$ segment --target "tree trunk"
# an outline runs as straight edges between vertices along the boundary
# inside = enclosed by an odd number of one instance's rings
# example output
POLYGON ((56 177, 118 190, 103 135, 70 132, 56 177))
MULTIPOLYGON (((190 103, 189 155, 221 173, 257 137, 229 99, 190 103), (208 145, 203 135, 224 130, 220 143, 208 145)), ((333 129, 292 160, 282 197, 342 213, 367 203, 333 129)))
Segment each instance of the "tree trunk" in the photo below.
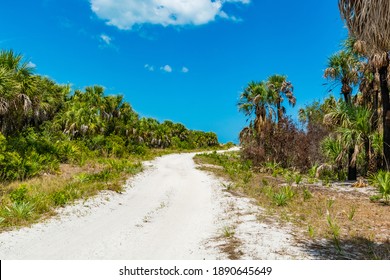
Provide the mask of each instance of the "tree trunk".
POLYGON ((390 115, 390 109, 389 90, 387 80, 387 75, 388 73, 387 66, 379 68, 380 79, 381 95, 382 99, 383 117, 383 145, 384 158, 383 169, 389 171, 390 171, 390 115))
MULTIPOLYGON (((379 105, 379 90, 376 85, 376 88, 374 88, 372 103, 372 109, 373 113, 372 118, 372 131, 377 131, 379 127, 378 128, 379 120, 379 115, 378 111, 379 105)), ((370 147, 371 151, 370 152, 370 161, 368 173, 374 173, 381 168, 382 157, 379 154, 375 153, 372 147, 370 147)))
POLYGON ((378 129, 378 121, 379 117, 378 110, 378 90, 374 90, 373 96, 372 113, 373 111, 372 120, 372 130, 374 131, 378 129))
POLYGON ((357 179, 357 169, 356 164, 352 165, 351 163, 354 152, 354 151, 353 147, 352 149, 349 149, 348 154, 348 180, 352 181, 356 181, 357 179))
MULTIPOLYGON (((348 180, 355 181, 357 178, 357 171, 356 164, 352 165, 351 163, 354 152, 354 148, 350 148, 348 152, 348 180)), ((343 96, 344 94, 344 99, 347 104, 351 105, 351 94, 352 88, 347 84, 343 84, 342 91, 343 96)))
POLYGON ((373 156, 371 147, 370 140, 368 137, 364 137, 365 156, 365 161, 363 171, 363 176, 367 176, 367 173, 372 171, 370 169, 374 168, 374 166, 372 166, 372 160, 373 156))

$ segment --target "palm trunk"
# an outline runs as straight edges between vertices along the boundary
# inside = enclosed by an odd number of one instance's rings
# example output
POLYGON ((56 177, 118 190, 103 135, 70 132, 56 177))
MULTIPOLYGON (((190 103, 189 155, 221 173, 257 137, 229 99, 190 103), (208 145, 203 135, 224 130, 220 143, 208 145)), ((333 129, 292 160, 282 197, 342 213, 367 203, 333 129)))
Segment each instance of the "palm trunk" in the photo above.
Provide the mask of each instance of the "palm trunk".
POLYGON ((356 164, 352 165, 351 163, 354 152, 354 151, 353 147, 352 149, 349 149, 348 154, 348 180, 352 181, 356 181, 357 177, 357 169, 356 164))
POLYGON ((378 122, 379 118, 378 109, 378 94, 379 96, 378 90, 374 90, 373 96, 372 113, 373 113, 372 118, 372 130, 374 131, 378 129, 378 122))
POLYGON ((363 176, 366 176, 368 172, 369 172, 372 167, 371 168, 372 156, 372 152, 370 143, 370 139, 368 137, 364 137, 365 156, 365 161, 363 171, 364 172, 363 176))
MULTIPOLYGON (((378 87, 374 88, 372 109, 373 113, 372 120, 372 131, 377 131, 378 129, 379 119, 379 115, 378 111, 379 107, 379 92, 378 87)), ((371 151, 370 152, 370 156, 369 173, 374 173, 379 169, 381 168, 381 156, 375 153, 372 147, 370 147, 371 151)))
POLYGON ((387 77, 388 73, 387 66, 385 66, 380 68, 379 72, 380 76, 380 82, 382 102, 383 114, 383 145, 384 158, 383 169, 389 171, 390 171, 390 115, 390 109, 389 90, 387 82, 387 77))
MULTIPOLYGON (((357 179, 357 171, 356 164, 352 165, 351 163, 353 156, 354 152, 354 148, 350 148, 348 151, 348 180, 349 180, 353 181, 357 179)), ((351 105, 351 94, 352 88, 348 85, 344 84, 342 88, 344 89, 342 93, 343 93, 345 102, 350 105, 351 105)))

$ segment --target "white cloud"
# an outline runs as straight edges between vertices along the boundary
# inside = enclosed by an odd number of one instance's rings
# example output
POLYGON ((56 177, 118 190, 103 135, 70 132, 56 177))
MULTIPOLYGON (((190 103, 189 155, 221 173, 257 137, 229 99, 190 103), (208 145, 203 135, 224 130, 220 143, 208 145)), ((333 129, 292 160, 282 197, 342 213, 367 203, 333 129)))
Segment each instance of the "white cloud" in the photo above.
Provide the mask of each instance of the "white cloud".
POLYGON ((128 0, 90 0, 92 11, 100 18, 106 21, 108 25, 115 26, 120 29, 127 30, 132 29, 133 25, 149 23, 166 26, 201 25, 214 21, 218 17, 230 19, 236 18, 223 11, 223 7, 228 3, 250 4, 250 0, 146 0, 142 1, 128 0))
POLYGON ((27 63, 27 67, 30 68, 35 68, 36 66, 36 64, 30 61, 30 62, 27 63))
POLYGON ((168 73, 171 73, 173 70, 171 66, 170 65, 166 65, 160 68, 160 69, 168 73))
POLYGON ((186 67, 182 67, 182 68, 181 72, 184 73, 188 73, 189 71, 190 70, 186 67))
POLYGON ((100 38, 105 44, 110 45, 112 40, 112 38, 107 35, 103 34, 102 35, 101 33, 100 38))
POLYGON ((155 67, 151 65, 147 64, 145 64, 144 67, 146 69, 149 71, 153 72, 155 69, 155 67))

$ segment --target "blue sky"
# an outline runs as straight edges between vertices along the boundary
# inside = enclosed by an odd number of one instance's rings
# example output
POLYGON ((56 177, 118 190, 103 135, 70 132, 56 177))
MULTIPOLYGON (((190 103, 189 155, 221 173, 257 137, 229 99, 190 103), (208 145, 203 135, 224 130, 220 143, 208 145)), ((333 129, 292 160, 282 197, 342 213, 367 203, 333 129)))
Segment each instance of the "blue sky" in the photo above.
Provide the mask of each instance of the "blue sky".
POLYGON ((323 74, 328 56, 340 49, 340 44, 347 34, 338 12, 337 1, 283 0, 54 0, 42 0, 28 1, 14 0, 3 3, 0 12, 0 49, 11 49, 24 55, 26 59, 36 66, 36 73, 46 75, 60 83, 71 83, 73 89, 81 89, 89 85, 99 84, 105 87, 107 94, 124 94, 127 100, 140 115, 157 118, 161 121, 167 119, 182 123, 192 129, 216 132, 222 142, 237 141, 239 131, 245 126, 245 118, 238 112, 236 104, 241 91, 252 80, 261 81, 273 74, 285 74, 294 85, 297 107, 287 112, 293 116, 300 107, 316 99, 323 99, 327 94, 323 74))

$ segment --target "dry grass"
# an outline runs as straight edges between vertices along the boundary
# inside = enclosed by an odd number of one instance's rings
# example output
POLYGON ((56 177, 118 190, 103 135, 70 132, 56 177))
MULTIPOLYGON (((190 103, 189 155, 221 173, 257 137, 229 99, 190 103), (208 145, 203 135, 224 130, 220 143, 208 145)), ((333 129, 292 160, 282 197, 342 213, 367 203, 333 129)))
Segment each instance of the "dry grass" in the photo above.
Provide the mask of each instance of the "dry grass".
POLYGON ((96 195, 99 191, 106 190, 121 192, 126 179, 131 175, 136 173, 142 170, 142 165, 131 160, 107 159, 94 159, 81 166, 62 164, 60 170, 57 174, 46 174, 21 182, 17 181, 6 185, 0 185, 0 231, 10 230, 19 227, 28 226, 51 216, 55 215, 55 208, 64 206, 78 199, 84 199, 96 195))
POLYGON ((326 187, 302 183, 288 187, 283 176, 274 177, 264 173, 252 172, 250 179, 245 182, 245 170, 243 175, 231 176, 226 172, 226 165, 229 165, 229 161, 223 162, 224 170, 217 168, 212 168, 210 164, 218 165, 218 161, 215 157, 199 156, 194 159, 199 164, 208 163, 207 167, 199 167, 231 181, 235 191, 256 199, 265 212, 258 217, 261 222, 271 221, 275 219, 279 222, 287 224, 293 227, 296 241, 302 244, 307 251, 319 258, 330 259, 390 259, 390 217, 389 212, 390 206, 379 202, 375 203, 371 202, 368 194, 358 191, 351 186, 339 187, 326 187), (340 188, 350 188, 348 192, 340 188))

